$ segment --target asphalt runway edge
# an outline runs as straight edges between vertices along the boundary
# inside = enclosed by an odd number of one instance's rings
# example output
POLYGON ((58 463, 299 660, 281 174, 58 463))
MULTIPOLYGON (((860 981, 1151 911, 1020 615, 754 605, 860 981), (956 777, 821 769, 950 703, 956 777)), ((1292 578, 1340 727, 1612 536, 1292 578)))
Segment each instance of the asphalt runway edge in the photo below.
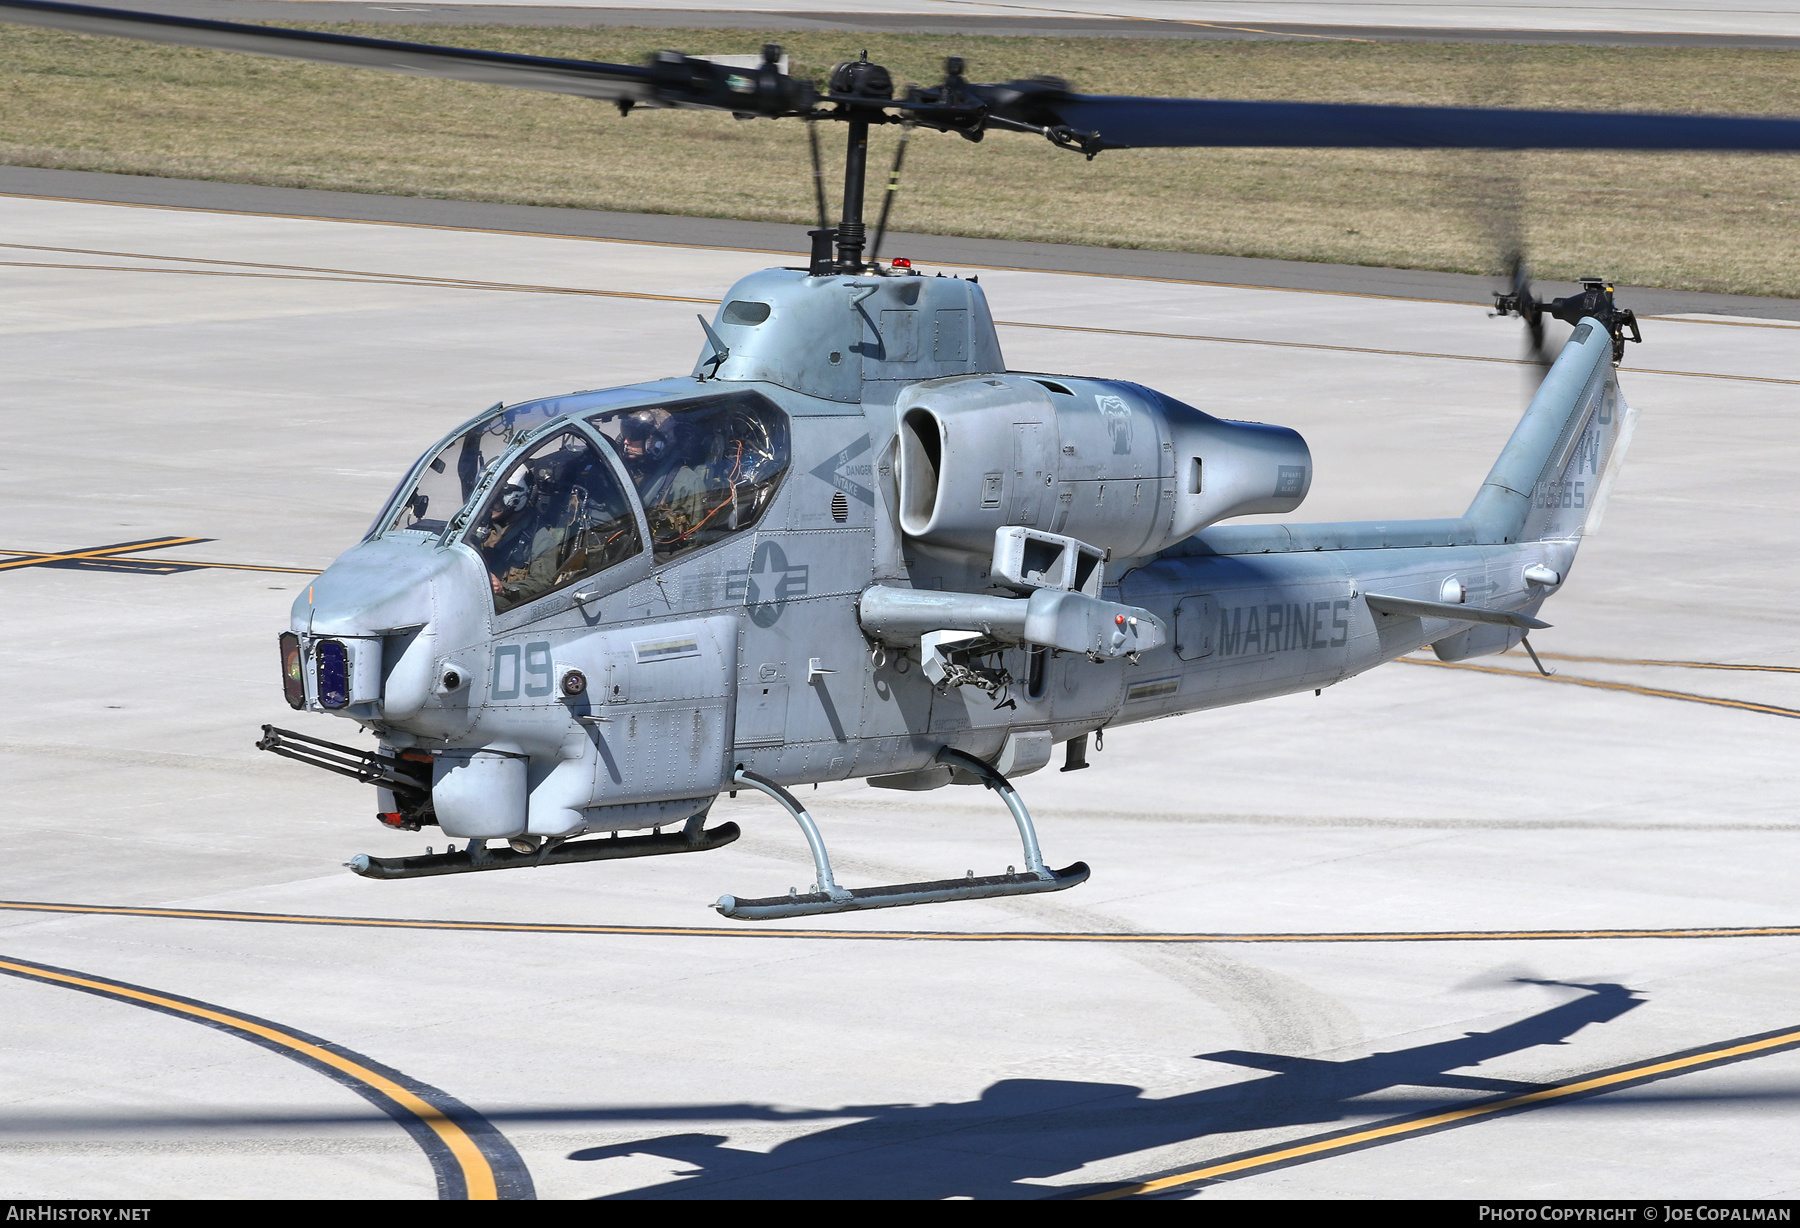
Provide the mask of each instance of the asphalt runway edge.
MULTIPOLYGON (((0 196, 209 212, 746 251, 805 260, 807 225, 374 194, 31 167, 0 166, 0 196)), ((891 232, 884 248, 926 264, 1378 297, 1491 305, 1494 291, 1504 288, 1495 277, 1370 266, 891 232)), ((1800 321, 1800 300, 1623 286, 1622 293, 1640 316, 1693 313, 1800 321)), ((1579 290, 1575 283, 1541 281, 1536 288, 1542 295, 1565 295, 1579 290)))

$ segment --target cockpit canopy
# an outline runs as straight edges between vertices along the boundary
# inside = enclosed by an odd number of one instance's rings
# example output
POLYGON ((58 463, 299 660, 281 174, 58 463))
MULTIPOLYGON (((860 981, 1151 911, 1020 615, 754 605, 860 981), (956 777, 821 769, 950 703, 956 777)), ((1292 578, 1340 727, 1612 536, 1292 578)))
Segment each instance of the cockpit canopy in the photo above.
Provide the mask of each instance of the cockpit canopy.
POLYGON ((503 461, 506 472, 488 486, 481 508, 468 516, 463 541, 480 554, 488 571, 496 612, 504 613, 642 555, 648 542, 655 566, 704 548, 757 524, 772 501, 790 460, 788 417, 768 398, 748 390, 654 401, 641 389, 563 397, 494 410, 462 428, 421 460, 410 488, 404 485, 371 534, 408 531, 441 534, 503 461), (514 446, 529 433, 532 441, 522 454, 514 446), (596 402, 610 407, 594 414, 596 402))
POLYGON ((440 445, 425 463, 409 496, 399 503, 382 531, 413 530, 441 534, 452 516, 466 504, 486 470, 508 450, 516 438, 541 426, 564 411, 556 401, 539 401, 506 408, 498 405, 440 445))
POLYGON ((656 561, 660 563, 709 545, 757 522, 770 503, 790 458, 787 417, 766 398, 754 392, 734 392, 675 403, 612 410, 587 419, 619 453, 646 512, 656 561))
POLYGON ((482 512, 474 518, 464 539, 480 553, 488 571, 496 612, 505 612, 573 582, 593 576, 642 552, 643 544, 636 516, 609 461, 584 433, 569 429, 533 446, 495 486, 482 512))

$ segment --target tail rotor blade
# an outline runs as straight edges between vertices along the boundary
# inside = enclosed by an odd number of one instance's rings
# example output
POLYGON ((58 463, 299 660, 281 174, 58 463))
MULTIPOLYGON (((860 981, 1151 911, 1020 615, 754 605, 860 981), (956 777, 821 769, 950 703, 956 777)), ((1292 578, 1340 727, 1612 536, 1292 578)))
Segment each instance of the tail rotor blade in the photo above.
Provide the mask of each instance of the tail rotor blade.
POLYGON ((1549 361, 1545 341, 1545 330, 1541 308, 1536 299, 1531 280, 1529 267, 1520 248, 1515 248, 1509 253, 1508 268, 1511 297, 1518 305, 1518 314, 1525 319, 1533 360, 1545 366, 1549 361))

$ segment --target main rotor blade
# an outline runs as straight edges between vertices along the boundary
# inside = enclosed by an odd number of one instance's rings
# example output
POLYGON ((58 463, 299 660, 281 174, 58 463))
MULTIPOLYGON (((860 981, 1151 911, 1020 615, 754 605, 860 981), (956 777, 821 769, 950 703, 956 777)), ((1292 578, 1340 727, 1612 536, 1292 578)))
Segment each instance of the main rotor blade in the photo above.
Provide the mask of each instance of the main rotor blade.
POLYGON ((1584 112, 1263 101, 1241 101, 1069 95, 1027 96, 1021 109, 1037 124, 1050 117, 1075 130, 1096 132, 1106 147, 1276 147, 1800 151, 1800 120, 1765 117, 1584 112))
POLYGON ((616 102, 779 114, 810 103, 810 90, 769 68, 761 70, 726 70, 704 61, 668 53, 647 67, 523 55, 213 21, 40 0, 0 0, 0 20, 91 34, 113 36, 551 92, 616 102))
MULTIPOLYGON (((970 88, 998 118, 1098 134, 1097 147, 1189 146, 1800 151, 1800 119, 1385 106, 1354 104, 1087 96, 1071 94, 1061 84, 1042 80, 970 88)), ((715 109, 770 116, 803 113, 816 102, 812 87, 772 69, 734 70, 667 52, 645 66, 619 65, 274 28, 39 0, 0 0, 0 20, 73 31, 537 90, 650 106, 715 109)), ((965 118, 979 125, 982 105, 974 104, 965 118)))

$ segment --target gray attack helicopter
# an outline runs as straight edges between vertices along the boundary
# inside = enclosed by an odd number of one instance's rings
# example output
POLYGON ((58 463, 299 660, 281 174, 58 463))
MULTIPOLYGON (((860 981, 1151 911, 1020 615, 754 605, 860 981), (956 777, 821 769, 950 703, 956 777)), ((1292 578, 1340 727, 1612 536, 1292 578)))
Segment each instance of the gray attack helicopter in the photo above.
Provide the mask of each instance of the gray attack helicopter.
POLYGON ((1428 645, 1445 662, 1498 653, 1524 641, 1600 518, 1633 428, 1615 370, 1639 325, 1598 278, 1571 297, 1539 303, 1520 263, 1497 311, 1523 317, 1541 349, 1546 314, 1574 326, 1512 436, 1463 517, 1411 522, 1221 525, 1232 517, 1298 509, 1314 477, 1307 444, 1290 428, 1224 420, 1131 382, 1008 370, 977 279, 933 276, 878 258, 886 205, 868 258, 863 206, 869 125, 895 122, 980 140, 993 130, 1028 132, 1087 156, 1137 145, 1800 150, 1799 120, 1090 96, 1052 79, 976 85, 951 58, 941 85, 896 92, 887 69, 863 59, 838 65, 824 90, 781 72, 779 47, 749 70, 664 51, 642 67, 550 59, 22 0, 0 0, 0 20, 579 95, 633 108, 697 108, 848 125, 842 219, 828 225, 822 189, 808 267, 764 270, 733 285, 711 321, 693 371, 667 380, 493 406, 425 451, 359 542, 306 589, 279 641, 289 706, 353 720, 380 740, 372 752, 266 726, 259 747, 376 785, 380 822, 467 840, 462 852, 353 860, 360 875, 397 878, 710 850, 738 838, 736 824, 705 825, 719 793, 760 789, 798 820, 816 863, 811 891, 716 903, 726 917, 761 919, 1061 890, 1086 880, 1086 864, 1048 869, 1013 778, 1046 768, 1060 744, 1065 772, 1085 767, 1089 741, 1114 726, 1325 687, 1428 645), (1000 794, 1019 828, 1024 867, 992 875, 846 890, 835 881, 821 834, 791 786, 852 778, 900 791, 979 783, 1000 794))

